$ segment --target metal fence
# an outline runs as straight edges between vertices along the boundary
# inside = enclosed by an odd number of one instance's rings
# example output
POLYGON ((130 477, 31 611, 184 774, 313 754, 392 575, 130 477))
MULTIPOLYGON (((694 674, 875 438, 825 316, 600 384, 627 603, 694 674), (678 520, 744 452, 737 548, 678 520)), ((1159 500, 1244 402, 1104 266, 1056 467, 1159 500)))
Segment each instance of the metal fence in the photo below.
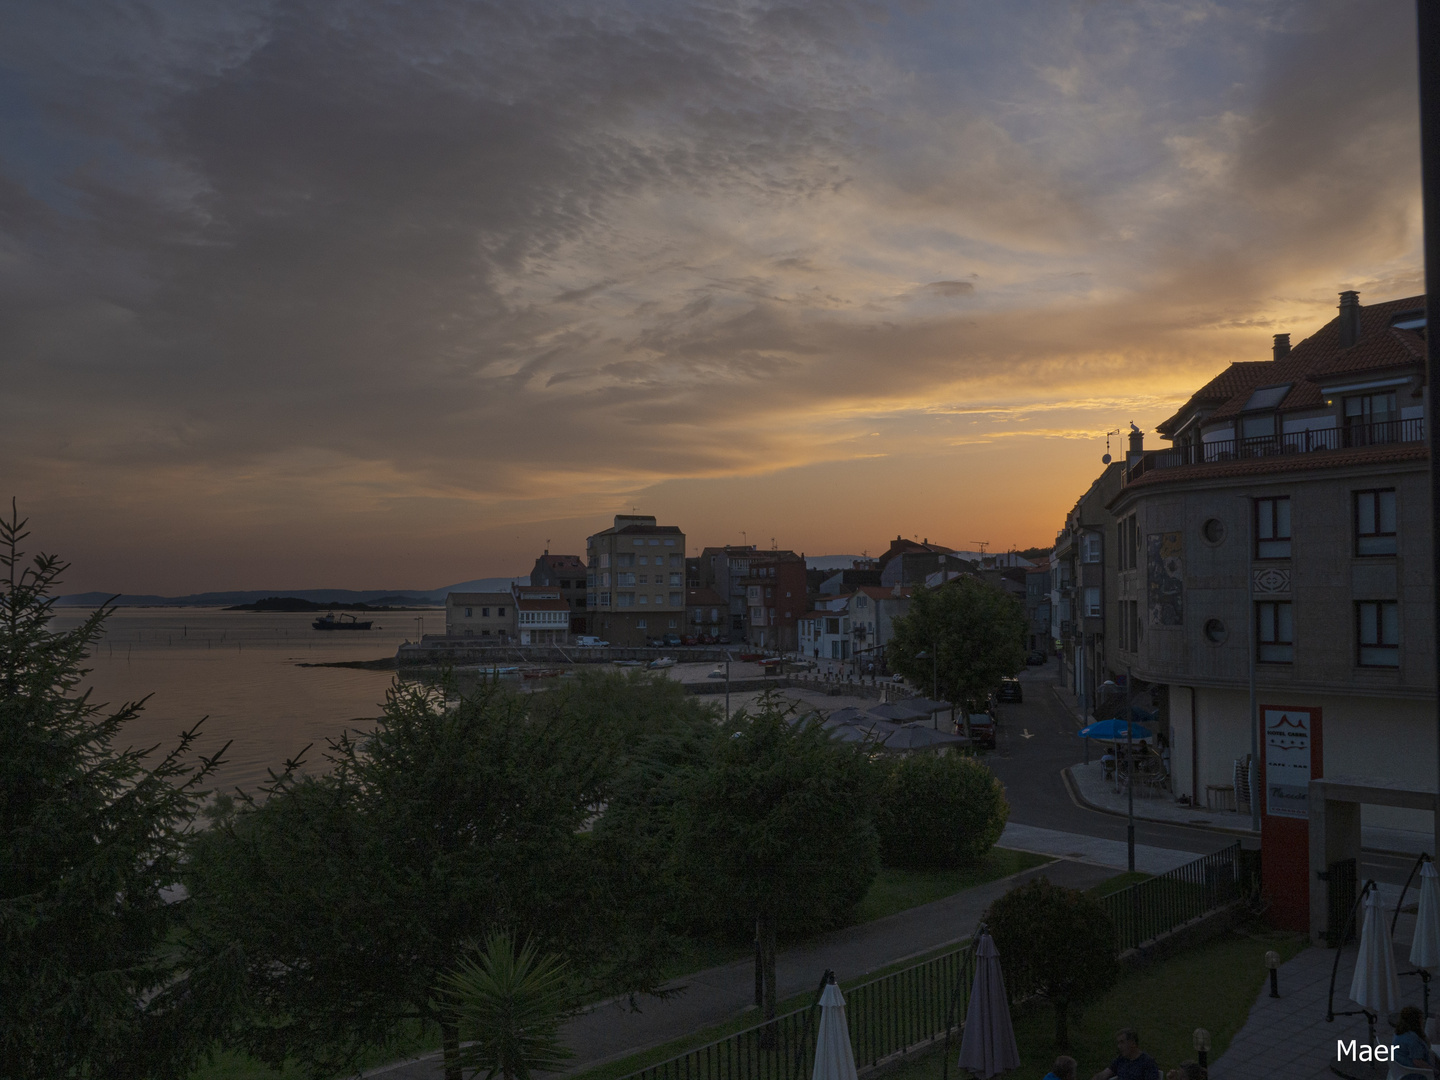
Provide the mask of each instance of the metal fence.
POLYGON ((1276 456, 1405 443, 1423 442, 1426 437, 1423 417, 1292 432, 1248 438, 1220 440, 1145 453, 1128 472, 1130 481, 1150 470, 1276 456))
POLYGON ((1246 875, 1241 844, 1237 842, 1231 846, 1102 898, 1100 902, 1116 925, 1118 951, 1135 948, 1195 919, 1240 898, 1246 891, 1246 875))
MULTIPOLYGON (((846 1014, 857 1067, 864 1068, 911 1047, 940 1038, 961 1024, 966 1014, 974 975, 974 951, 969 941, 951 951, 912 966, 845 989, 846 1014)), ((621 1080, 808 1080, 813 1070, 819 1016, 818 993, 812 1003, 777 1018, 627 1075, 621 1080)))

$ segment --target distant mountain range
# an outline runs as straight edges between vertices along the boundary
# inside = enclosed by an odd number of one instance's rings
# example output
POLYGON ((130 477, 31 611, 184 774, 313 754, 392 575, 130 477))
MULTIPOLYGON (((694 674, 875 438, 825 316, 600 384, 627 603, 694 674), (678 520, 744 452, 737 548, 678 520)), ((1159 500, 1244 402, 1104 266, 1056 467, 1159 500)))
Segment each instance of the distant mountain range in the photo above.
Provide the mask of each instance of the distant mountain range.
POLYGON ((221 607, 251 603, 271 597, 293 597, 320 603, 363 603, 375 606, 412 606, 443 605, 446 595, 453 591, 504 591, 513 583, 528 584, 528 576, 475 579, 432 590, 356 590, 334 589, 220 591, 173 597, 144 594, 116 594, 98 591, 65 595, 56 599, 56 607, 95 607, 110 600, 118 606, 194 606, 221 607))
MULTIPOLYGON (((224 607, 251 603, 271 597, 291 597, 321 603, 363 603, 375 606, 410 606, 443 605, 447 594, 453 591, 478 592, 507 590, 512 583, 529 584, 529 577, 494 577, 470 580, 431 590, 387 589, 383 590, 310 589, 294 590, 276 589, 208 592, 181 596, 164 596, 148 594, 116 594, 98 591, 65 595, 56 599, 57 607, 95 607, 107 601, 126 607, 146 606, 150 607, 183 606, 224 607)), ((858 555, 826 555, 806 558, 807 566, 812 569, 849 569, 858 555)))

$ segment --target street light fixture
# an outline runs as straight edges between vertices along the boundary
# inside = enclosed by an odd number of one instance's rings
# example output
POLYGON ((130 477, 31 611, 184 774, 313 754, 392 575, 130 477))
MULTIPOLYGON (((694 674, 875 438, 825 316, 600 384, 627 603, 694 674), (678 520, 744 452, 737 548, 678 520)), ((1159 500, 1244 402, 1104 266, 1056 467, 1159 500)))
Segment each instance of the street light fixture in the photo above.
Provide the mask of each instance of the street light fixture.
POLYGON ((1197 1055, 1197 1062, 1203 1068, 1208 1068, 1208 1055, 1211 1048, 1211 1036, 1208 1030, 1203 1028, 1198 1028, 1194 1030, 1193 1045, 1197 1055))

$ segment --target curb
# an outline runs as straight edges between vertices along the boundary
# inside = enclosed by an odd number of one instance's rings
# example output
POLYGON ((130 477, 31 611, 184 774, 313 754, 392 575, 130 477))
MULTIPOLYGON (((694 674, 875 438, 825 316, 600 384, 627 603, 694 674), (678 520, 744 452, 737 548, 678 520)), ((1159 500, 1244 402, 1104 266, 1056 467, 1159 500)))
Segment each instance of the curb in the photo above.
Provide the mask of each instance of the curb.
MULTIPOLYGON (((1252 829, 1210 824, 1199 824, 1146 815, 1137 811, 1134 815, 1135 820, 1156 824, 1259 838, 1252 829)), ((1073 802, 1084 808, 1119 818, 1129 818, 1128 813, 1111 809, 1094 803, 1085 798, 1073 776, 1069 766, 1061 771, 1062 779, 1073 802)))

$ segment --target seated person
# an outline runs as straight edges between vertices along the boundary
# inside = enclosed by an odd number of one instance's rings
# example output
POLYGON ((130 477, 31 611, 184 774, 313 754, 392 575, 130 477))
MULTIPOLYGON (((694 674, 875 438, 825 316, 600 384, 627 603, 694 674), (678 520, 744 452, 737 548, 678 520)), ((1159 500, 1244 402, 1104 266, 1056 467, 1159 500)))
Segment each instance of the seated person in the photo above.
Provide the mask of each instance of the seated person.
POLYGON ((1043 1080, 1076 1080, 1078 1064, 1074 1058, 1062 1055, 1056 1058, 1050 1071, 1043 1080))
MULTIPOLYGON (((1393 1041, 1396 1072, 1409 1066, 1434 1071, 1440 1064, 1424 1037, 1424 1017, 1420 1009, 1414 1006, 1407 1006, 1401 1009, 1395 1027, 1396 1037, 1393 1041)), ((1402 1080, 1429 1080, 1428 1075, 1417 1072, 1401 1073, 1402 1080)))
POLYGON ((1116 1041, 1118 1056, 1108 1067, 1095 1074, 1092 1080, 1161 1080, 1161 1074, 1157 1063, 1151 1057, 1140 1050, 1138 1033, 1134 1029, 1126 1028, 1117 1032, 1116 1041))

